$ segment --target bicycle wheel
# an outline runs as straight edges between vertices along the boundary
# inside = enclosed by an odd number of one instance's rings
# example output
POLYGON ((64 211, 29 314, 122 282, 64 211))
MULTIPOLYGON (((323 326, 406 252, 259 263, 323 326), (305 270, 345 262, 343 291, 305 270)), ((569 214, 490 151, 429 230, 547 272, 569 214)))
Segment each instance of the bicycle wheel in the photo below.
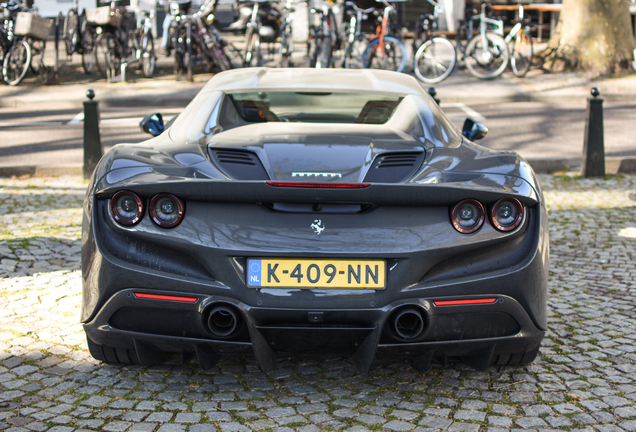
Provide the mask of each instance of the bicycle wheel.
POLYGON ((315 68, 319 69, 324 68, 329 68, 331 64, 332 48, 332 41, 330 37, 326 35, 322 40, 318 47, 318 51, 316 55, 316 59, 315 68))
POLYGON ((64 34, 63 36, 65 44, 66 50, 67 55, 72 55, 76 51, 77 47, 78 31, 77 27, 78 20, 77 13, 74 9, 70 9, 67 14, 64 21, 64 34))
POLYGON ((359 69, 363 68, 363 56, 369 44, 369 42, 367 38, 361 35, 359 35, 353 42, 348 45, 345 51, 344 67, 348 69, 359 69))
POLYGON ((145 78, 151 78, 154 72, 155 67, 156 63, 156 58, 154 48, 154 42, 150 34, 143 34, 141 41, 140 52, 139 57, 140 67, 142 74, 145 78))
POLYGON ((513 73, 518 77, 524 77, 531 67, 533 55, 533 45, 532 38, 529 32, 520 31, 513 40, 511 44, 510 62, 513 73))
POLYGON ((13 46, 6 55, 4 59, 2 71, 3 78, 6 83, 13 86, 18 85, 24 78, 31 64, 32 55, 31 48, 26 41, 22 40, 13 46))
POLYGON ((95 64, 95 60, 93 54, 95 44, 95 40, 96 36, 94 28, 88 25, 85 18, 80 29, 81 33, 81 48, 82 66, 84 70, 85 74, 90 74, 94 70, 95 64))
POLYGON ((483 46, 481 35, 477 35, 471 39, 466 49, 465 62, 471 74, 480 79, 492 79, 502 74, 508 63, 509 57, 509 53, 507 45, 503 37, 493 33, 486 33, 486 39, 487 47, 483 46))
POLYGON ((451 42, 444 38, 440 37, 436 37, 427 41, 420 46, 416 53, 414 61, 414 71, 417 77, 422 81, 428 83, 437 83, 442 81, 448 77, 454 69, 457 59, 457 54, 455 49, 451 42))
POLYGON ((95 65, 99 73, 103 78, 107 78, 118 75, 120 71, 122 48, 121 44, 112 33, 103 33, 98 36, 95 44, 94 55, 95 65))
POLYGON ((260 38, 257 31, 255 31, 253 27, 249 27, 246 33, 244 56, 243 67, 255 67, 259 66, 260 62, 260 38))
POLYGON ((363 55, 363 67, 368 68, 389 70, 401 72, 405 69, 407 59, 406 50, 402 42, 394 37, 384 36, 383 46, 379 46, 380 38, 374 39, 368 46, 363 55))
POLYGON ((312 35, 307 42, 307 60, 306 67, 310 68, 314 68, 316 64, 317 56, 319 50, 318 48, 322 42, 322 36, 312 35))
POLYGON ((292 50, 293 43, 291 37, 291 33, 290 29, 289 24, 286 24, 285 28, 281 34, 281 40, 279 48, 278 59, 278 67, 282 68, 289 67, 292 50))

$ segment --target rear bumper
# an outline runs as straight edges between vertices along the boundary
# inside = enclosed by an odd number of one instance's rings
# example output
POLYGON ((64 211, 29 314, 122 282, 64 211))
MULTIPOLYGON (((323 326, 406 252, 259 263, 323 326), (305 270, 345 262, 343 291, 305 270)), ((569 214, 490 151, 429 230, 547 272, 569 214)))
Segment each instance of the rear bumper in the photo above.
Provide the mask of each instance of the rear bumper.
POLYGON ((392 351, 395 355, 413 359, 437 356, 464 356, 478 359, 472 366, 485 369, 497 356, 507 356, 531 351, 538 348, 545 332, 537 328, 522 306, 512 298, 504 296, 471 297, 475 299, 490 298, 496 301, 482 304, 439 306, 435 302, 456 298, 415 298, 396 302, 381 308, 357 309, 289 309, 254 307, 231 298, 161 291, 161 295, 195 299, 190 301, 138 298, 139 294, 154 294, 150 289, 127 289, 119 292, 110 299, 91 322, 83 324, 89 338, 98 344, 135 350, 142 364, 156 352, 194 352, 203 368, 211 367, 221 355, 253 350, 260 368, 268 371, 273 365, 276 353, 295 352, 306 353, 327 351, 347 355, 353 355, 358 368, 364 371, 369 370, 377 349, 392 351), (219 336, 209 325, 211 312, 223 307, 236 315, 235 328, 227 335, 219 336), (396 318, 404 311, 418 313, 422 320, 421 330, 416 326, 404 338, 404 332, 396 331, 396 318))

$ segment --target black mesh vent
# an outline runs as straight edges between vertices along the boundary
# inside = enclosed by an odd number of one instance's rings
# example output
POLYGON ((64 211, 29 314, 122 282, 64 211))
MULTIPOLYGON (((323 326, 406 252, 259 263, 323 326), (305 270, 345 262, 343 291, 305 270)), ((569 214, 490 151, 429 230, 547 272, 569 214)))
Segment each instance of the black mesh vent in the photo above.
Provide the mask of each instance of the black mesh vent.
POLYGON ((241 180, 268 180, 270 179, 261 162, 257 155, 251 152, 239 150, 209 149, 212 159, 221 172, 232 179, 241 180))
POLYGON ((397 183, 402 182, 409 178, 421 165, 424 159, 425 152, 404 152, 402 153, 388 153, 382 154, 376 157, 364 180, 366 182, 393 183, 397 183))

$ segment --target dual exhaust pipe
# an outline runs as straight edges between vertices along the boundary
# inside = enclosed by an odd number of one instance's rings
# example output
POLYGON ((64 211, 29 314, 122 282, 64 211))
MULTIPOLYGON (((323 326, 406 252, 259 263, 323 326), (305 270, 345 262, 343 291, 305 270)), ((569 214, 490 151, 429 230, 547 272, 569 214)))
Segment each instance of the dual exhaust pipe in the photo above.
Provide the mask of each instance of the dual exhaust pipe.
MULTIPOLYGON (((389 324, 392 331, 400 338, 406 340, 414 339, 418 337, 423 333, 425 325, 425 320, 420 309, 413 306, 408 306, 399 309, 393 313, 389 320, 389 324)), ((234 335, 240 327, 241 321, 241 315, 235 307, 229 304, 221 303, 213 307, 208 316, 207 325, 211 333, 220 338, 228 338, 234 335)))

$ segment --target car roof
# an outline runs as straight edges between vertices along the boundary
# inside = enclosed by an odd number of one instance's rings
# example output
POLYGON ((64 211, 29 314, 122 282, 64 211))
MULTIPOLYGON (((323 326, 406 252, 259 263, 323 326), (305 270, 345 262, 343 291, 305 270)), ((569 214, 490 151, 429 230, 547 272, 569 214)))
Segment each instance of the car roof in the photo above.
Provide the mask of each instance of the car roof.
POLYGON ((418 81, 409 75, 389 71, 365 69, 331 69, 297 68, 292 69, 282 68, 246 68, 227 71, 217 74, 207 83, 202 92, 221 91, 228 93, 260 91, 324 91, 359 92, 386 93, 403 95, 410 94, 422 95, 424 91, 418 81))

